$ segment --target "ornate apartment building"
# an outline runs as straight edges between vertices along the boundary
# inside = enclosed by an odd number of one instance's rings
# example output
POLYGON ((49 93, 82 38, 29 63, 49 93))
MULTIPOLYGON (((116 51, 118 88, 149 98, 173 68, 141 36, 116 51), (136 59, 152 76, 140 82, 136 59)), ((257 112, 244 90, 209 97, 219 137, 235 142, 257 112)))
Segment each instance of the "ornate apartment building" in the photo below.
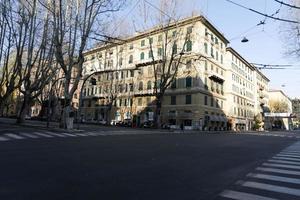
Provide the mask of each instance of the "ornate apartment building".
POLYGON ((232 48, 226 46, 230 43, 204 16, 196 16, 187 18, 163 28, 159 27, 138 34, 120 41, 107 43, 85 52, 84 76, 90 78, 83 86, 81 101, 81 115, 85 121, 94 121, 113 124, 114 123, 131 121, 134 126, 140 126, 146 122, 154 121, 155 107, 155 89, 160 80, 154 79, 157 74, 165 73, 164 69, 160 69, 161 58, 169 51, 164 50, 165 44, 173 42, 172 52, 178 56, 173 58, 178 62, 178 67, 174 66, 171 70, 177 70, 175 79, 165 92, 162 103, 161 114, 162 124, 177 128, 183 125, 187 129, 212 130, 251 130, 254 116, 262 111, 262 106, 268 103, 262 96, 267 90, 269 81, 263 74, 250 64, 232 48))

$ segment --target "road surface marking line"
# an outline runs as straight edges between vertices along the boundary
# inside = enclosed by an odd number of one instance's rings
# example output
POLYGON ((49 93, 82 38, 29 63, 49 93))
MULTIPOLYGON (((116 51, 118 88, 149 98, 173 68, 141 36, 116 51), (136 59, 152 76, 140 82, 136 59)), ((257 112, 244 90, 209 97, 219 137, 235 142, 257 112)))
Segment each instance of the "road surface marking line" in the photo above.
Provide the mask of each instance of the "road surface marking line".
POLYGON ((77 136, 85 136, 83 137, 89 136, 83 133, 76 133, 77 136))
POLYGON ((16 134, 10 133, 6 133, 8 134, 4 134, 4 135, 14 139, 25 139, 25 138, 16 134))
POLYGON ((87 132, 86 134, 90 136, 98 136, 96 133, 92 132, 87 132))
POLYGON ((33 134, 38 135, 43 137, 52 138, 53 138, 53 136, 43 133, 37 132, 33 132, 33 134))
POLYGON ((78 136, 73 134, 67 133, 60 133, 67 136, 76 137, 78 136))
POLYGON ((283 154, 280 153, 275 156, 279 156, 290 157, 295 158, 300 158, 300 156, 292 155, 287 154, 283 154))
POLYGON ((0 141, 9 141, 11 139, 4 137, 0 136, 0 141))
POLYGON ((287 154, 300 155, 300 152, 298 151, 282 151, 279 153, 287 154))
POLYGON ((22 135, 26 137, 32 138, 35 139, 40 137, 37 136, 29 133, 25 133, 21 132, 20 135, 22 135))
POLYGON ((242 186, 246 187, 255 188, 257 189, 270 191, 274 192, 287 194, 296 196, 300 196, 300 189, 298 189, 286 187, 274 185, 262 183, 249 181, 247 181, 243 183, 242 186))
POLYGON ((299 175, 300 177, 300 171, 287 170, 275 168, 258 167, 257 167, 256 170, 261 171, 267 172, 271 172, 284 174, 295 175, 299 175))
POLYGON ((300 165, 300 162, 291 161, 279 160, 269 159, 268 162, 276 163, 283 164, 300 165))
POLYGON ((275 167, 287 168, 292 169, 300 169, 300 166, 291 165, 279 164, 265 163, 261 164, 264 166, 275 167))
POLYGON ((284 177, 280 176, 269 175, 267 174, 262 174, 251 173, 247 174, 248 177, 262 179, 276 181, 295 184, 300 184, 300 179, 284 177))
POLYGON ((53 136, 63 137, 67 137, 66 136, 61 134, 47 131, 45 131, 45 133, 53 136))
POLYGON ((296 161, 300 161, 300 159, 298 158, 290 158, 278 156, 271 157, 274 158, 272 159, 285 160, 296 161))
POLYGON ((238 200, 277 200, 277 199, 266 197, 258 195, 248 193, 240 192, 230 190, 226 190, 224 191, 219 195, 222 197, 238 200))

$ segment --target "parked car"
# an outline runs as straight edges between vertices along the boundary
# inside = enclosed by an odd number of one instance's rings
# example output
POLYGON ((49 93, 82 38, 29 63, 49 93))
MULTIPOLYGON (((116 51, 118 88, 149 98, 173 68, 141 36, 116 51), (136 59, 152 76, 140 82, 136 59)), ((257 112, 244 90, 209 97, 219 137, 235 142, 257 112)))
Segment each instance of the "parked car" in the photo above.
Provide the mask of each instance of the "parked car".
POLYGON ((143 123, 142 126, 144 128, 153 128, 154 127, 154 123, 151 121, 147 121, 143 123))

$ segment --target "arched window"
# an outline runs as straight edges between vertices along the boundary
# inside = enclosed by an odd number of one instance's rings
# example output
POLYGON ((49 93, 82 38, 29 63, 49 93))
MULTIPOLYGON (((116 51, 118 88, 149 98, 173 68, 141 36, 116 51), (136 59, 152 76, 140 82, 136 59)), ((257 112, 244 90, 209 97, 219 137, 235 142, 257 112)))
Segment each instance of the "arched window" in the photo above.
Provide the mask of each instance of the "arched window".
POLYGON ((130 55, 129 58, 129 64, 133 63, 133 55, 130 55))
POLYGON ((147 88, 149 91, 152 87, 151 88, 152 84, 151 81, 148 81, 147 84, 147 88))
POLYGON ((139 90, 143 90, 143 82, 141 82, 143 81, 139 82, 139 87, 138 88, 139 90))
POLYGON ((173 54, 177 54, 177 45, 178 44, 174 43, 172 48, 173 54))
POLYGON ((186 50, 187 52, 192 51, 192 41, 190 40, 189 39, 186 43, 186 50))
POLYGON ((192 85, 192 79, 189 75, 187 78, 186 76, 186 87, 191 87, 192 85))
POLYGON ((145 57, 144 52, 141 52, 140 56, 140 60, 144 60, 144 55, 145 57))

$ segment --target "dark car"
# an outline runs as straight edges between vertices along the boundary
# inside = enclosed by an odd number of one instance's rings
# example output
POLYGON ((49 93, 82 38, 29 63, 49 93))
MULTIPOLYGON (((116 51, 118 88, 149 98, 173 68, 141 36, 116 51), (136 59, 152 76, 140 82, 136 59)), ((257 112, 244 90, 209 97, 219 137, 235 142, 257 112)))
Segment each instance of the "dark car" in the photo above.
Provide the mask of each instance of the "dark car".
POLYGON ((153 128, 154 127, 154 123, 151 121, 147 121, 143 123, 142 126, 144 128, 153 128))

